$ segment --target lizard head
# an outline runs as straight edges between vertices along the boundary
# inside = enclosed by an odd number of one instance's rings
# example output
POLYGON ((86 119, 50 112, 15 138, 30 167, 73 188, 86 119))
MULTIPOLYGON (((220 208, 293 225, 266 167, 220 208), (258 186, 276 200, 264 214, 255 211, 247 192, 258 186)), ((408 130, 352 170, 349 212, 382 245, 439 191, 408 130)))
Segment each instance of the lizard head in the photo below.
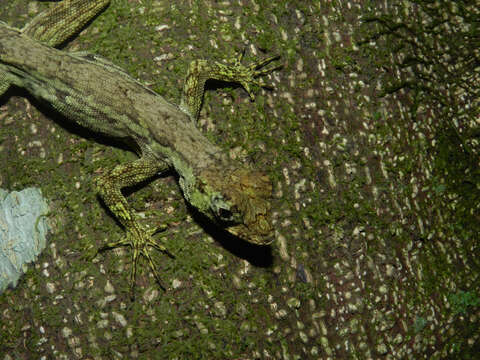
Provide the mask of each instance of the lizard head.
POLYGON ((272 193, 272 185, 267 175, 259 171, 255 171, 245 167, 239 168, 209 168, 200 170, 194 186, 190 189, 189 194, 184 190, 187 200, 203 214, 232 234, 254 244, 267 245, 273 241, 273 231, 270 216, 270 200, 272 193))

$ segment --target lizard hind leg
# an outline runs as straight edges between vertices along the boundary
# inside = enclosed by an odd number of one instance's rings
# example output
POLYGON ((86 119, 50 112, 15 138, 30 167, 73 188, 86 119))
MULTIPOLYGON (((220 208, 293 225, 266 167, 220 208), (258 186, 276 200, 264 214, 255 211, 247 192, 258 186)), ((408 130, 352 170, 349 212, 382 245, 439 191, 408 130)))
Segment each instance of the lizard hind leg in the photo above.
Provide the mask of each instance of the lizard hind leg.
MULTIPOLYGON (((110 2, 110 0, 66 0, 57 3, 49 9, 42 12, 36 16, 26 25, 21 30, 22 33, 45 44, 53 47, 57 47, 79 32, 83 27, 103 10, 110 2)), ((0 96, 7 92, 10 86, 4 73, 0 71, 0 96)))
POLYGON ((42 12, 33 18, 22 30, 24 34, 45 44, 53 47, 57 47, 82 30, 83 27, 109 5, 110 0, 65 0, 57 3, 52 7, 42 12))
POLYGON ((97 254, 106 250, 124 246, 130 247, 132 252, 132 266, 130 278, 130 285, 131 293, 133 294, 139 258, 143 256, 147 261, 148 265, 156 280, 163 289, 166 289, 161 283, 156 266, 151 256, 151 250, 152 248, 165 253, 173 258, 173 255, 162 245, 155 242, 152 237, 156 232, 165 230, 168 226, 164 225, 151 229, 145 227, 139 223, 133 210, 130 206, 121 192, 122 187, 132 186, 139 183, 149 178, 166 169, 167 165, 162 161, 147 155, 132 162, 118 165, 95 180, 97 191, 106 205, 124 227, 126 232, 125 237, 121 240, 116 242, 108 243, 97 251, 97 254))

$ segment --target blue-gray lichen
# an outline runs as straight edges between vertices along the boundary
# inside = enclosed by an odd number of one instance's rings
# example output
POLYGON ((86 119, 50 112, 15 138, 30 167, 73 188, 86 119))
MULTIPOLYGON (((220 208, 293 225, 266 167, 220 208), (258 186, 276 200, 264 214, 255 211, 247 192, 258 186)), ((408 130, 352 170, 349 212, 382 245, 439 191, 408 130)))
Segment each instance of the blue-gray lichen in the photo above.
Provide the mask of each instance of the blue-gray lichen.
POLYGON ((46 235, 48 231, 48 226, 45 215, 48 211, 48 206, 39 189, 35 188, 28 188, 18 192, 14 191, 10 193, 4 190, 0 189, 0 293, 4 291, 8 286, 16 286, 19 278, 26 269, 26 264, 36 260, 37 256, 42 252, 46 245, 46 235))

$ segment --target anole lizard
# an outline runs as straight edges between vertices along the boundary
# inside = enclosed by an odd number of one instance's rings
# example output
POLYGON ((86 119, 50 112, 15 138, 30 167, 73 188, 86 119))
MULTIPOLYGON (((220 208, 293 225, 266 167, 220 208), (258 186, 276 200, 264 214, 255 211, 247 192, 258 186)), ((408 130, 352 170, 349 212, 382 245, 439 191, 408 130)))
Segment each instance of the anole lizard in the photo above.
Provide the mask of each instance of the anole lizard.
POLYGON ((107 244, 105 248, 128 246, 132 249, 132 267, 130 281, 132 291, 135 282, 137 263, 140 256, 145 257, 156 279, 160 283, 159 276, 150 253, 152 248, 168 253, 167 249, 153 240, 152 236, 157 229, 148 229, 139 223, 134 212, 121 192, 121 188, 137 184, 172 167, 179 174, 179 184, 186 200, 203 215, 232 234, 251 243, 265 245, 271 243, 273 236, 270 214, 272 186, 268 177, 262 172, 229 158, 220 148, 210 142, 196 126, 206 79, 213 79, 240 83, 253 99, 250 84, 262 85, 256 78, 274 70, 279 67, 262 68, 278 57, 271 57, 248 66, 242 65, 239 60, 232 66, 200 60, 191 62, 185 82, 180 106, 172 104, 131 77, 121 69, 102 57, 86 53, 71 53, 54 48, 79 31, 87 22, 108 5, 109 0, 64 0, 45 12, 40 14, 20 31, 0 22, 0 95, 12 84, 26 89, 36 98, 47 103, 66 118, 92 131, 123 140, 140 156, 137 160, 116 166, 96 179, 96 189, 104 202, 125 228, 126 234, 123 240, 107 244))

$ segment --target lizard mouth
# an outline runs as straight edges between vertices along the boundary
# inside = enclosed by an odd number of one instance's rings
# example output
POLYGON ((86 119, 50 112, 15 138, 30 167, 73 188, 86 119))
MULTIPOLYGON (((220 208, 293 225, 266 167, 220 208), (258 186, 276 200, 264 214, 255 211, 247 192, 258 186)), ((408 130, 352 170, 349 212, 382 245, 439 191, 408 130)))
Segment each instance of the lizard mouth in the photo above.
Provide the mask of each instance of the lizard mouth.
POLYGON ((237 225, 225 229, 232 234, 245 240, 252 244, 261 245, 270 245, 274 239, 272 235, 269 236, 254 234, 246 227, 243 225, 237 225))
POLYGON ((251 243, 258 245, 268 245, 272 243, 274 239, 273 230, 270 223, 264 215, 257 216, 255 224, 248 224, 248 226, 241 224, 230 226, 225 229, 232 234, 251 243))

